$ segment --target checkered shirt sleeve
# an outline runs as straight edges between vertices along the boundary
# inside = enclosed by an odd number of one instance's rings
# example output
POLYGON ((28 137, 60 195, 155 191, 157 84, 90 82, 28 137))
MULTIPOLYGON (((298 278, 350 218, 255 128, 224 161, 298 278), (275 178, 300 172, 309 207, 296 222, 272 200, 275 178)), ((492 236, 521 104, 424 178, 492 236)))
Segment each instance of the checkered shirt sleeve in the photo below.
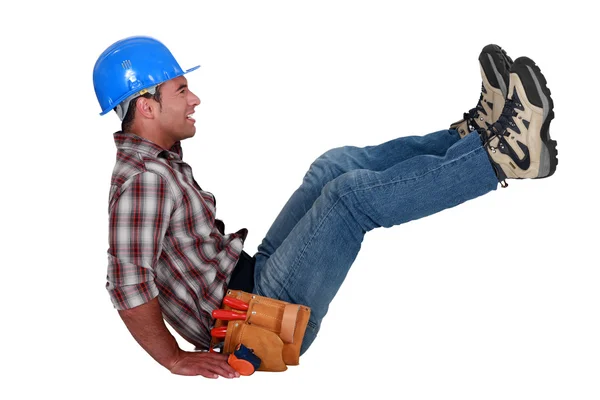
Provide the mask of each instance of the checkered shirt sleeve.
POLYGON ((119 192, 111 196, 112 201, 109 207, 109 238, 107 288, 114 306, 119 310, 132 308, 146 303, 157 296, 159 292, 155 282, 155 268, 161 252, 163 239, 168 226, 173 203, 167 184, 161 176, 152 172, 141 172, 128 179, 122 186, 110 188, 119 192))

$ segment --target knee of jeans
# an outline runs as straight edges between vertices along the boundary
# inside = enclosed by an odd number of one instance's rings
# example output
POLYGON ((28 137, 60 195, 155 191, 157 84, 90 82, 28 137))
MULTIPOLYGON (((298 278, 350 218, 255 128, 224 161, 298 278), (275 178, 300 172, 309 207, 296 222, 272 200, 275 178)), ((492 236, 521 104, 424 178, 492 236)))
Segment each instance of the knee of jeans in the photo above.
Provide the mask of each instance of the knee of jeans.
POLYGON ((322 190, 321 194, 326 196, 331 200, 337 200, 341 197, 343 197, 355 191, 358 183, 364 180, 365 178, 366 171, 358 169, 346 172, 337 176, 326 183, 322 190))
POLYGON ((361 190, 362 182, 370 179, 369 174, 374 173, 363 170, 355 170, 346 173, 332 180, 322 189, 321 196, 326 203, 335 205, 338 210, 338 215, 345 219, 347 224, 356 224, 362 231, 367 232, 382 225, 377 221, 381 218, 374 218, 376 212, 370 204, 369 198, 364 196, 365 190, 361 190))
POLYGON ((334 148, 327 151, 317 158, 311 165, 305 176, 305 181, 309 181, 310 183, 314 183, 318 182, 322 187, 344 171, 339 166, 341 158, 344 157, 345 147, 340 147, 338 148, 334 148))
POLYGON ((328 150, 316 159, 319 160, 326 160, 330 162, 336 163, 339 159, 345 157, 348 150, 353 147, 351 146, 340 146, 342 147, 333 148, 328 150))
POLYGON ((321 196, 330 202, 335 203, 339 200, 346 186, 344 177, 339 177, 332 180, 325 184, 321 192, 321 196))

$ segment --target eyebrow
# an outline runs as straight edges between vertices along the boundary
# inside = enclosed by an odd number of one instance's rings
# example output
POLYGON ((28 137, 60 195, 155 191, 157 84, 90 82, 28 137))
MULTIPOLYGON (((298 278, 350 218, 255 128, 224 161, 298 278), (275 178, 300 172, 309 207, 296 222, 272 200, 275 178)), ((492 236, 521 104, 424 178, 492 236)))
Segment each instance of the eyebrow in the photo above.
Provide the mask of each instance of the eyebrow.
POLYGON ((177 90, 175 91, 178 92, 183 89, 186 88, 187 88, 187 84, 181 84, 177 90))

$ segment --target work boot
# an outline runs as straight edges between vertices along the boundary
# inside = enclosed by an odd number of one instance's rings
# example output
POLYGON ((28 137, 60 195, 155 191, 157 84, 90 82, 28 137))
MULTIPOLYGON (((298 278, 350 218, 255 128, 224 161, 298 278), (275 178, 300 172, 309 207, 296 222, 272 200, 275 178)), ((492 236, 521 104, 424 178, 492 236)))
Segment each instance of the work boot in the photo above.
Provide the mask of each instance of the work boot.
POLYGON ((469 133, 480 128, 487 129, 498 119, 502 111, 507 94, 510 70, 513 61, 500 46, 493 44, 489 44, 483 48, 479 56, 480 69, 482 78, 482 83, 481 94, 477 106, 463 115, 463 119, 452 124, 449 128, 457 130, 461 137, 465 136, 469 133))
POLYGON ((489 129, 480 131, 482 140, 487 150, 499 180, 503 187, 507 186, 505 179, 540 178, 551 176, 555 171, 558 163, 556 141, 550 139, 549 126, 554 116, 551 93, 547 86, 547 81, 534 61, 526 57, 517 58, 511 67, 508 96, 499 119, 489 129))

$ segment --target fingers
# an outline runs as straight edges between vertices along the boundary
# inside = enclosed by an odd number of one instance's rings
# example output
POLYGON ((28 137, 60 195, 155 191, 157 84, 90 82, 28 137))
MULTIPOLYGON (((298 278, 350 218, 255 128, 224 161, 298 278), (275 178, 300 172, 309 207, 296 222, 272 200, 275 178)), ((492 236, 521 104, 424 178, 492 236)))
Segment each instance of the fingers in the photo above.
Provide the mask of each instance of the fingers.
POLYGON ((200 375, 207 378, 214 379, 220 376, 227 378, 235 378, 240 376, 238 372, 233 369, 227 362, 228 356, 223 354, 206 352, 200 353, 185 353, 184 357, 177 362, 171 369, 171 372, 175 374, 191 376, 196 375, 200 375))
POLYGON ((211 366, 211 370, 214 374, 227 378, 236 378, 240 376, 238 372, 233 369, 227 362, 219 362, 221 363, 216 363, 211 366))
POLYGON ((213 369, 218 375, 231 378, 240 376, 238 372, 228 363, 228 356, 224 354, 216 353, 207 353, 207 363, 211 363, 214 369, 213 369))

